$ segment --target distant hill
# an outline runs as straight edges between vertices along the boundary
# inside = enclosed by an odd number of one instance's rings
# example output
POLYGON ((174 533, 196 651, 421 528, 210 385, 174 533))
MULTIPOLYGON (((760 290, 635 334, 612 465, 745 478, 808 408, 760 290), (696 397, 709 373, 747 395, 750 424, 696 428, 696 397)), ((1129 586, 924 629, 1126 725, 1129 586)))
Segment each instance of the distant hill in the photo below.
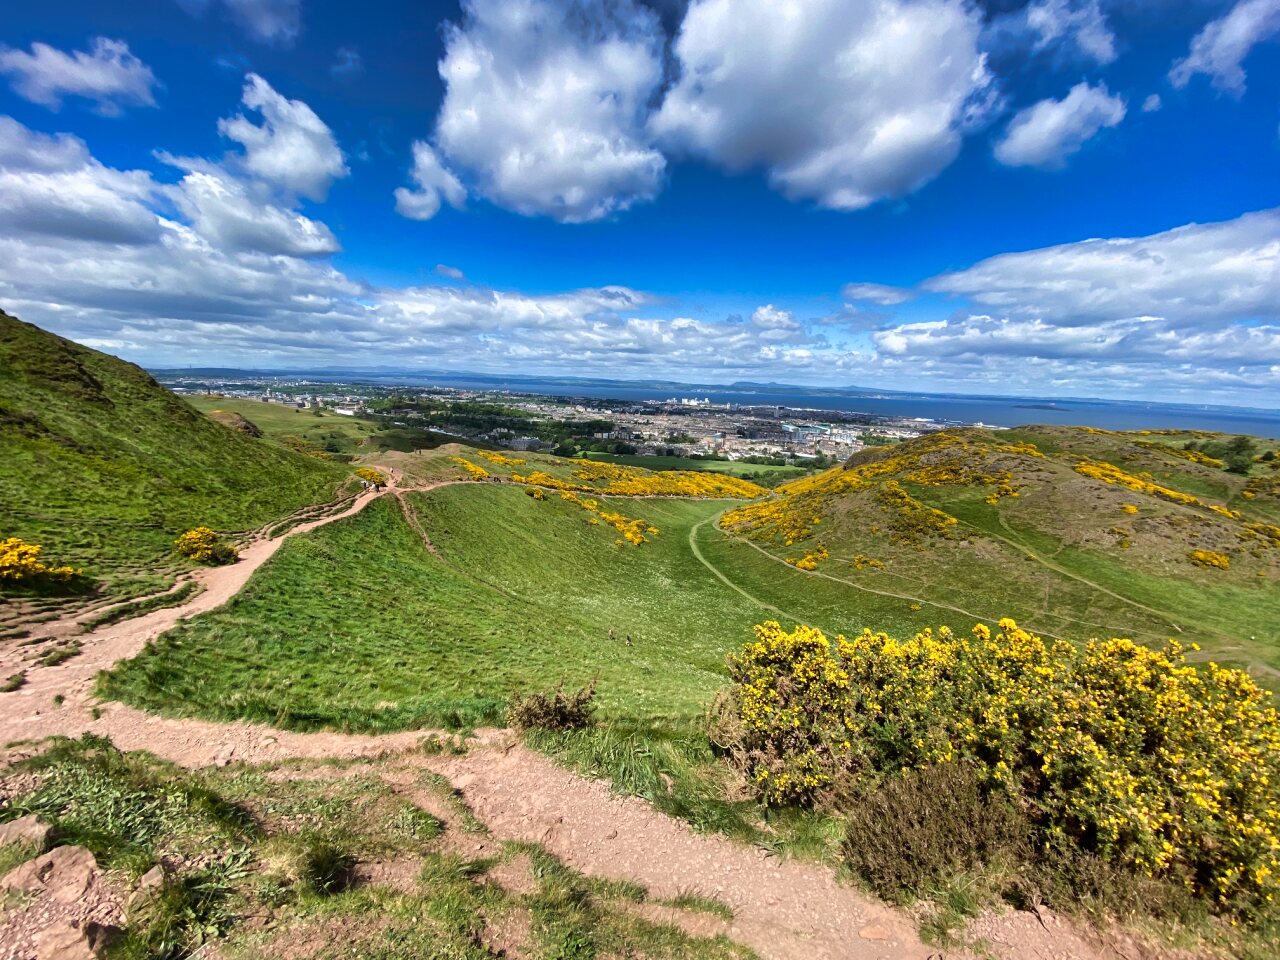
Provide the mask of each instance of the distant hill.
POLYGON ((349 471, 336 464, 305 456, 241 429, 216 423, 158 384, 140 367, 51 334, 0 311, 0 533, 0 537, 17 536, 44 547, 47 560, 79 566, 114 592, 131 593, 146 582, 176 535, 198 524, 229 532, 254 528, 309 503, 330 499, 349 471))
POLYGON ((1246 665, 1274 686, 1280 676, 1280 466, 1273 441, 1239 440, 1230 455, 1233 437, 1199 432, 1142 431, 1122 433, 1086 428, 1037 426, 1007 431, 956 429, 858 453, 844 467, 781 485, 776 496, 726 513, 723 528, 745 536, 778 558, 865 589, 886 590, 988 616, 1002 612, 1042 632, 1071 639, 1123 635, 1154 644, 1171 637, 1200 643, 1217 659, 1246 665))

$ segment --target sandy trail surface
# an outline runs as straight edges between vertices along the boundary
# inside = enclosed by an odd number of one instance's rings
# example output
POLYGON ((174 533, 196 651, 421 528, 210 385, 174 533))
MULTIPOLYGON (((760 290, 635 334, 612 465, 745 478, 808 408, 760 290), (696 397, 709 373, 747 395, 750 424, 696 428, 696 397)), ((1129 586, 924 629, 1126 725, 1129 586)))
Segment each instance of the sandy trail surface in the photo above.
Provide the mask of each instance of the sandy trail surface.
MULTIPOLYGON (((779 859, 758 848, 694 831, 688 824, 657 812, 645 799, 613 795, 607 783, 582 777, 523 747, 507 731, 479 730, 462 756, 431 756, 413 750, 431 730, 378 735, 283 731, 259 724, 214 722, 152 715, 121 704, 95 702, 93 688, 97 673, 138 654, 146 644, 183 619, 214 609, 231 599, 288 538, 356 514, 381 495, 399 493, 394 475, 387 491, 366 491, 342 511, 300 524, 277 538, 256 540, 243 549, 238 564, 199 570, 193 577, 204 590, 181 605, 159 610, 79 636, 83 652, 59 665, 31 669, 21 690, 0 696, 0 743, 93 733, 108 737, 122 750, 144 750, 188 768, 225 763, 388 756, 387 764, 426 767, 446 777, 496 838, 539 842, 573 868, 588 874, 639 883, 662 899, 695 892, 721 900, 735 911, 727 934, 768 960, 921 960, 966 955, 923 945, 909 916, 838 882, 826 867, 779 859)), ((1026 913, 990 919, 986 933, 994 955, 1035 960, 1088 960, 1131 955, 1094 947, 1051 917, 1048 925, 1026 913)), ((12 657, 12 650, 0 654, 0 671, 12 657)))

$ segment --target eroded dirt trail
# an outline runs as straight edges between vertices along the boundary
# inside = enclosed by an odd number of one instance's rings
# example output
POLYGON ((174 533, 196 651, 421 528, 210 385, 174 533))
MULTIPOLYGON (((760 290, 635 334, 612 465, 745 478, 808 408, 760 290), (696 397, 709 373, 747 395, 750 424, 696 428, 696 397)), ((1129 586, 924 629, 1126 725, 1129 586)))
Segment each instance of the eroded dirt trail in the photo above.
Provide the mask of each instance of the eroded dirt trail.
MULTIPOLYGON (((783 860, 726 838, 696 833, 688 824, 657 812, 643 799, 612 795, 608 783, 584 778, 523 747, 505 731, 479 731, 460 756, 431 756, 413 750, 431 730, 382 735, 288 732, 261 725, 154 716, 118 703, 95 703, 92 692, 97 673, 139 653, 146 644, 185 618, 214 609, 232 598, 288 538, 358 513, 384 493, 399 495, 393 483, 388 491, 363 493, 343 511, 301 524, 281 536, 249 544, 236 564, 195 573, 203 591, 182 605, 153 612, 79 637, 83 652, 62 664, 33 670, 22 690, 0 696, 0 742, 92 733, 107 736, 122 750, 144 750, 188 768, 233 762, 262 763, 286 760, 388 756, 388 768, 423 767, 445 776, 496 838, 537 842, 583 873, 642 884, 659 898, 694 892, 719 899, 735 911, 727 934, 768 960, 914 960, 962 956, 954 951, 940 952, 922 945, 908 916, 836 882, 830 869, 783 860)), ((1028 918, 1020 918, 999 930, 1017 943, 993 950, 997 956, 1049 960, 1097 960, 1110 954, 1091 948, 1066 928, 1050 931, 1028 918)), ((456 480, 414 488, 425 490, 456 480)))

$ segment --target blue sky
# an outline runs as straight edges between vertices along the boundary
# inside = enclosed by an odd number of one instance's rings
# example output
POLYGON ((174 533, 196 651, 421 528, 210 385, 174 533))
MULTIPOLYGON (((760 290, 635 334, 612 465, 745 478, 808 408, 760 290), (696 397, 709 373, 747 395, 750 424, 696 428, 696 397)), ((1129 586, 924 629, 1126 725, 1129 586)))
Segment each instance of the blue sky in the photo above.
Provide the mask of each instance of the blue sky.
POLYGON ((1280 0, 1037 0, 976 6, 959 0, 624 0, 323 4, 309 0, 134 0, 126 5, 52 0, 7 11, 0 33, 0 307, 70 337, 150 365, 409 367, 723 381, 742 379, 983 393, 1017 392, 1280 405, 1280 0))

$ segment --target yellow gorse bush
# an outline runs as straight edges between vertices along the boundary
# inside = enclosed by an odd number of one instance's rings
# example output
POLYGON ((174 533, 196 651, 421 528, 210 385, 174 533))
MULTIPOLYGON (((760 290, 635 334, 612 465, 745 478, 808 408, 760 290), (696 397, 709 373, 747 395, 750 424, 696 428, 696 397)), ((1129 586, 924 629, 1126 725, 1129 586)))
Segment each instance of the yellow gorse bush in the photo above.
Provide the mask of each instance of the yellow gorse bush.
POLYGON ((0 583, 37 583, 41 581, 65 582, 80 574, 81 570, 67 566, 50 567, 41 560, 42 546, 28 543, 17 537, 11 537, 0 541, 0 583))
POLYGON ((926 630, 905 641, 869 631, 831 641, 818 630, 802 626, 787 632, 776 621, 759 625, 755 640, 729 659, 739 737, 731 752, 767 804, 804 803, 856 793, 863 779, 962 759, 976 764, 992 789, 1009 790, 1031 813, 1045 840, 1069 840, 1110 860, 1148 874, 1175 877, 1224 908, 1263 904, 1280 891, 1280 722, 1271 695, 1240 670, 1188 664, 1180 644, 1157 651, 1125 639, 1093 640, 1082 647, 1042 640, 1006 618, 995 632, 980 624, 967 636, 926 630))
POLYGON ((1227 555, 1219 552, 1201 549, 1196 549, 1188 552, 1188 557, 1195 565, 1226 570, 1230 568, 1230 560, 1227 555))
POLYGON ((202 564, 221 564, 233 561, 238 557, 235 548, 222 541, 216 532, 209 528, 203 526, 186 531, 173 542, 181 555, 202 564))
POLYGON ((359 478, 370 483, 377 484, 386 484, 386 476, 381 472, 375 469, 366 467, 362 467, 355 470, 355 475, 359 478))
POLYGON ((520 458, 508 456, 500 452, 477 450, 474 454, 496 465, 505 466, 516 466, 525 464, 527 460, 520 458))
POLYGON ((534 470, 527 474, 513 473, 511 478, 513 482, 563 491, 586 492, 617 496, 718 498, 752 499, 767 492, 763 487, 738 478, 708 472, 686 471, 667 471, 649 472, 600 461, 575 459, 564 462, 578 467, 573 472, 573 480, 564 480, 540 470, 534 470))
POLYGON ((447 458, 452 462, 462 467, 471 479, 482 480, 491 477, 488 471, 478 465, 473 463, 465 458, 456 456, 452 456, 447 458))
POLYGON ((592 525, 597 525, 602 521, 615 529, 620 535, 616 543, 620 544, 627 543, 638 546, 646 541, 647 537, 658 535, 659 529, 640 519, 629 518, 619 513, 605 509, 598 501, 592 498, 580 498, 574 491, 561 491, 560 496, 563 501, 573 504, 593 515, 587 521, 592 525))

